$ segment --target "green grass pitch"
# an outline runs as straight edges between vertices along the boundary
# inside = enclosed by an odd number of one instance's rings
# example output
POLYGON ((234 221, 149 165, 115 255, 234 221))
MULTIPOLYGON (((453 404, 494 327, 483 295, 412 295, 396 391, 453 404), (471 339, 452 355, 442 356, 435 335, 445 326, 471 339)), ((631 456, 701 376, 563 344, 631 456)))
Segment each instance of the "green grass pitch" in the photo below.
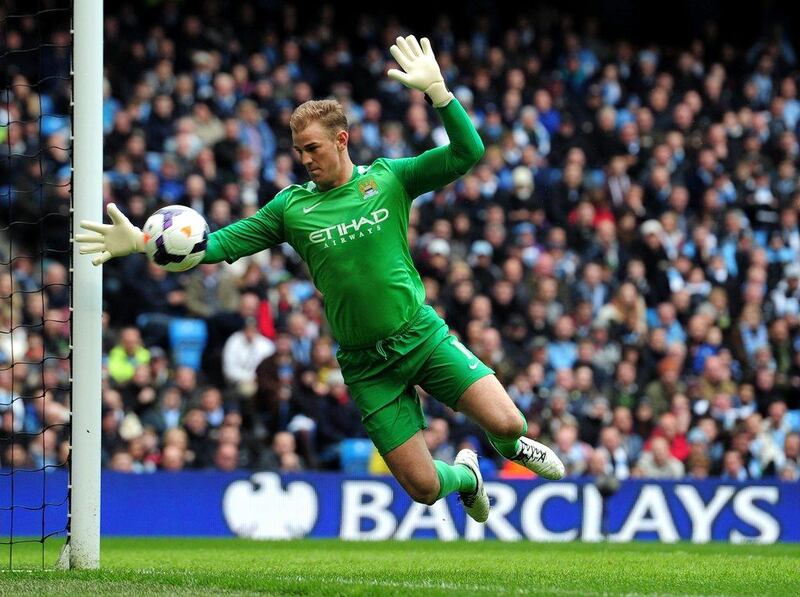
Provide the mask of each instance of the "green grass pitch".
MULTIPOLYGON (((0 574, 0 595, 140 595, 144 594, 315 595, 502 595, 519 594, 554 595, 800 595, 800 545, 767 546, 712 544, 558 544, 422 541, 366 543, 319 540, 264 542, 229 539, 113 539, 103 539, 101 571, 41 571, 42 549, 37 544, 14 550, 14 566, 33 569, 10 571, 7 547, 0 574)), ((59 545, 53 542, 44 555, 48 563, 55 562, 59 545)))

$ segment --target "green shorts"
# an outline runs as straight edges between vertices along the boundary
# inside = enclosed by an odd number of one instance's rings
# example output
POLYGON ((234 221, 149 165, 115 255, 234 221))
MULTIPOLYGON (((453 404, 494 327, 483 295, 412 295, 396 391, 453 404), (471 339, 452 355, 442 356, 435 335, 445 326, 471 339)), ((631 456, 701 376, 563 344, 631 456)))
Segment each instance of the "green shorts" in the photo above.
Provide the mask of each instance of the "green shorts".
POLYGON ((455 410, 457 401, 466 389, 478 379, 494 373, 449 332, 447 325, 430 305, 423 305, 411 320, 396 333, 370 347, 356 350, 340 348, 336 355, 344 378, 361 413, 363 425, 382 456, 406 441, 418 431, 427 427, 415 386, 419 385, 430 395, 455 410))

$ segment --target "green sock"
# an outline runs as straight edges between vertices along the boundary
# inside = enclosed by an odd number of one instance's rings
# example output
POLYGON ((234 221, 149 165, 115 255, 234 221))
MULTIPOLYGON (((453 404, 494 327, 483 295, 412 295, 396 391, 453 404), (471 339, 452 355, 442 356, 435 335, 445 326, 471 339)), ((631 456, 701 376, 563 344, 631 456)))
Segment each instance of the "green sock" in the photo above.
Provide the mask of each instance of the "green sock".
POLYGON ((439 460, 434 460, 435 466, 440 483, 440 490, 437 499, 440 499, 454 492, 472 492, 476 490, 477 486, 477 479, 470 469, 466 466, 461 464, 451 465, 439 460))
MULTIPOLYGON (((506 458, 513 458, 518 452, 520 447, 518 438, 511 439, 498 437, 486 432, 491 444, 492 444, 499 454, 506 458)), ((520 413, 523 423, 523 427, 520 436, 524 436, 527 432, 528 428, 526 418, 520 413)))

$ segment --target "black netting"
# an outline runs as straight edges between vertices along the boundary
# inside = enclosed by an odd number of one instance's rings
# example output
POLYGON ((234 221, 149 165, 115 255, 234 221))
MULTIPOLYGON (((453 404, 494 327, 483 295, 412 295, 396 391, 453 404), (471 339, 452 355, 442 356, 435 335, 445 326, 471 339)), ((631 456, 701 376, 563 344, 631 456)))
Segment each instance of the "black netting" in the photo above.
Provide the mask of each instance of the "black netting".
POLYGON ((71 0, 6 0, 0 8, 0 562, 10 568, 53 565, 50 548, 54 540, 63 543, 68 531, 68 468, 70 447, 71 313, 70 211, 72 206, 71 61, 71 0))

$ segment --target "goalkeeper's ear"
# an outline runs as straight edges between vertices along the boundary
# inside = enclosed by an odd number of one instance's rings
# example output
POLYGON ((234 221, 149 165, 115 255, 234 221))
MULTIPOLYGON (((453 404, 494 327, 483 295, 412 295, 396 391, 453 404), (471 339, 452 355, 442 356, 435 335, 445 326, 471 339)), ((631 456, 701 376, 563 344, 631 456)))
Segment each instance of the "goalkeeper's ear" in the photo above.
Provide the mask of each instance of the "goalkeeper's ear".
POLYGON ((348 146, 349 136, 349 132, 345 130, 341 130, 335 134, 335 138, 336 146, 339 151, 346 151, 348 146))

